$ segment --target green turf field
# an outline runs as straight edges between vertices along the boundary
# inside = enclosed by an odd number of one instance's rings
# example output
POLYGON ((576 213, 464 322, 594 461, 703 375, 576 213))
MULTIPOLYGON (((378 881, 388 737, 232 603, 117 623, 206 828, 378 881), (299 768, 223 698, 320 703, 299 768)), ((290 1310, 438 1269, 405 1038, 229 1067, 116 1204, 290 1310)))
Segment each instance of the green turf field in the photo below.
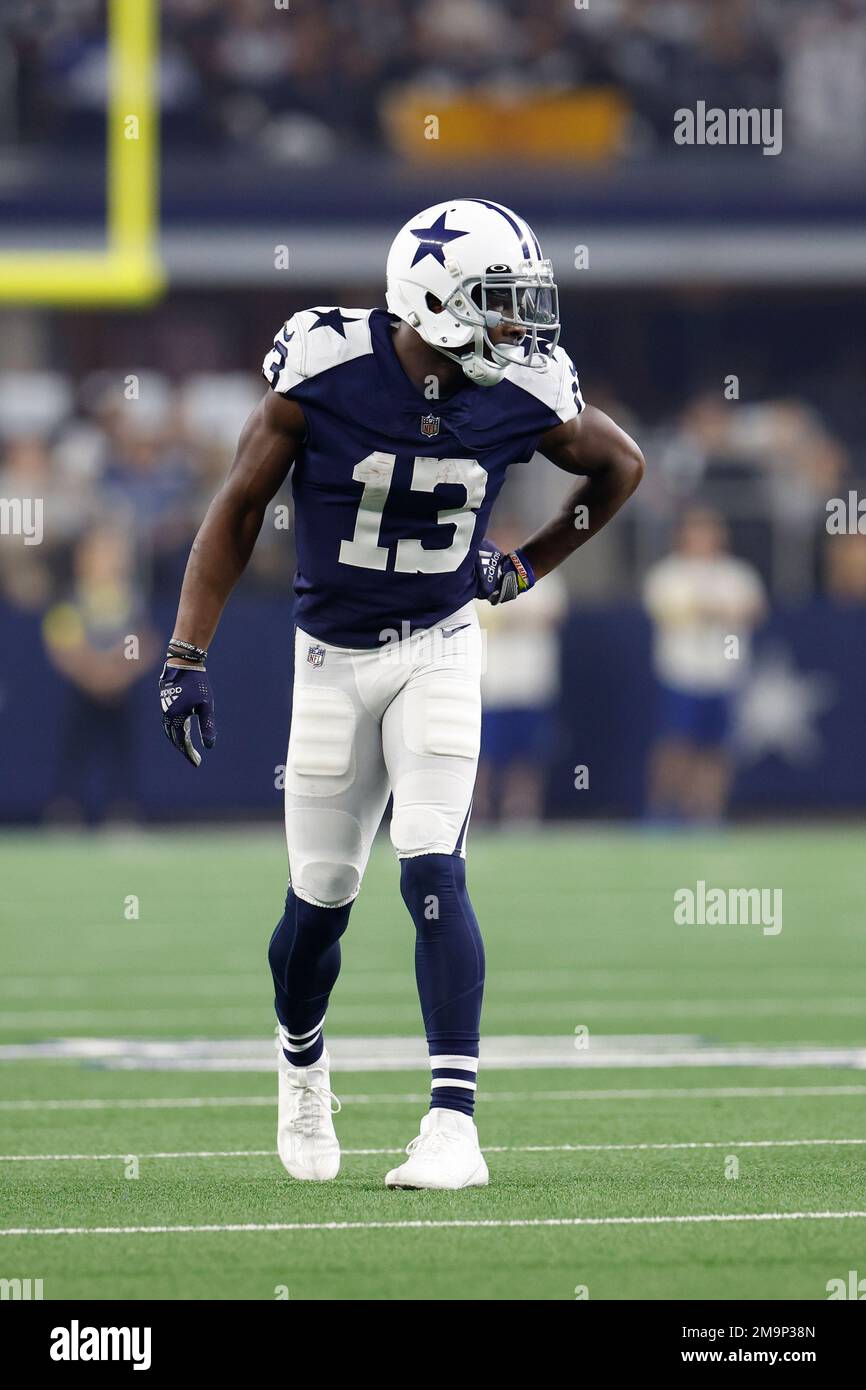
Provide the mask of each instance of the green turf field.
MULTIPOLYGON (((0 968, 0 1278, 43 1278, 46 1299, 107 1298, 573 1299, 579 1287, 592 1299, 823 1299, 828 1280, 866 1273, 866 981, 862 833, 855 829, 785 829, 674 837, 592 829, 470 839, 469 880, 488 949, 487 1035, 560 1038, 570 1055, 576 1027, 589 1028, 589 1052, 571 1066, 487 1070, 482 1064, 478 1122, 492 1177, 489 1189, 450 1194, 387 1192, 382 1177, 417 1130, 427 1085, 425 1069, 333 1073, 344 1108, 336 1124, 345 1152, 340 1178, 324 1186, 293 1183, 274 1156, 275 1077, 263 1069, 145 1069, 110 1039, 162 1039, 166 1058, 191 1039, 267 1041, 273 1026, 265 952, 284 889, 284 849, 271 830, 91 837, 9 834, 0 842, 2 917, 0 968), (676 926, 673 892, 700 879, 712 886, 782 888, 783 930, 773 937, 756 926, 676 926), (626 1035, 653 1065, 587 1066, 594 1040, 626 1035), (703 1055, 748 1043, 751 1065, 703 1065, 703 1055), (93 1057, 37 1057, 32 1045, 60 1039, 93 1057), (676 1038, 695 1064, 663 1065, 657 1046, 676 1038)), ((420 1027, 412 973, 412 932, 389 847, 379 843, 344 946, 344 972, 331 1005, 330 1037, 408 1037, 420 1027)))

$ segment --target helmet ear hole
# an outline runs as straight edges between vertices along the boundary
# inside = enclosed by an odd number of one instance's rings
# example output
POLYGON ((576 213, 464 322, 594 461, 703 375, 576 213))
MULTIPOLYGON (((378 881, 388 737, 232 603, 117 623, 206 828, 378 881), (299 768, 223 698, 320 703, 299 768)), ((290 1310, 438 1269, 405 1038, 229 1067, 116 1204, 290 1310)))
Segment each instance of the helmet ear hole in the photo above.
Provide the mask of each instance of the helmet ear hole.
POLYGON ((425 295, 425 302, 429 310, 434 313, 442 312, 443 308, 442 302, 429 291, 425 295))

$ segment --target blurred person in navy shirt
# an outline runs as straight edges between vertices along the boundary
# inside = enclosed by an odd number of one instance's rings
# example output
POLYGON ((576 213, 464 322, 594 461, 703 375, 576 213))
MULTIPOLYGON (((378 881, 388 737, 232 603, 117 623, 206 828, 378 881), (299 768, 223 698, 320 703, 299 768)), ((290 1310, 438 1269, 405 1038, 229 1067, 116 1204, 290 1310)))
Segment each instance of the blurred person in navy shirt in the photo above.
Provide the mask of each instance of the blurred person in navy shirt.
POLYGON ((136 802, 132 698, 134 685, 152 667, 159 650, 136 579, 134 547, 124 526, 106 521, 80 538, 74 553, 74 579, 70 596, 50 607, 42 621, 43 638, 50 663, 66 681, 68 692, 60 736, 55 793, 48 811, 50 819, 98 821, 131 817, 136 802))

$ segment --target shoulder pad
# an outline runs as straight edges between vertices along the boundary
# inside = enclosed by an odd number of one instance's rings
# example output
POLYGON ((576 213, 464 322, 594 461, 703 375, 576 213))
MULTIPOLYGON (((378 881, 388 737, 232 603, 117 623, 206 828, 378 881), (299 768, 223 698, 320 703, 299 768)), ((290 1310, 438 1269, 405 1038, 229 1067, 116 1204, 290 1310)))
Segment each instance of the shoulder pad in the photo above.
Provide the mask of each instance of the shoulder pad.
POLYGON ((284 395, 302 381, 372 351, 369 318, 371 311, 320 306, 300 311, 285 323, 274 339, 274 345, 265 357, 262 368, 263 375, 275 391, 284 395))
POLYGON ((565 422, 579 415, 585 404, 581 394, 577 373, 569 354, 558 344, 550 356, 548 368, 545 372, 519 365, 509 366, 503 377, 536 398, 558 415, 561 421, 565 422))

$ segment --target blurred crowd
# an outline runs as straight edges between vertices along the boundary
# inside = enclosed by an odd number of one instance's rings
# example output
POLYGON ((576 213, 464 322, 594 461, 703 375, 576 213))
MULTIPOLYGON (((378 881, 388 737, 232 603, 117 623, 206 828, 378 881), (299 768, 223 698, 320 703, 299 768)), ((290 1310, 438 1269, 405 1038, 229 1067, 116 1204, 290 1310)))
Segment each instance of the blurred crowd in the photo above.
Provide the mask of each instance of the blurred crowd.
MULTIPOLYGON (((863 460, 833 433, 819 409, 789 395, 742 403, 703 393, 686 397, 679 408, 649 423, 602 383, 586 379, 586 395, 638 437, 650 463, 645 482, 629 509, 501 625, 495 609, 483 615, 488 635, 487 709, 478 797, 481 818, 496 804, 506 816, 533 820, 543 812, 548 753, 556 728, 561 633, 569 615, 580 605, 634 603, 643 590, 652 622, 674 624, 662 673, 667 713, 649 787, 652 814, 717 819, 724 811, 731 771, 724 748, 731 691, 704 688, 719 672, 700 670, 700 689, 692 689, 693 663, 704 656, 710 569, 726 624, 748 571, 752 594, 766 594, 770 605, 823 592, 837 604, 866 606, 866 533, 828 534, 827 501, 856 487, 863 460), (683 521, 696 507, 712 507, 713 525, 684 532, 683 521), (688 761, 692 724, 697 726, 696 771, 688 761), (692 637, 682 629, 685 602, 696 629, 692 637), (676 803, 680 781, 688 789, 688 806, 676 803), (515 704, 515 668, 524 672, 515 704), (708 720, 717 745, 705 746, 708 720), (708 560, 707 533, 717 553, 708 560)), ((192 538, 233 457, 241 425, 265 388, 254 372, 92 372, 76 380, 60 370, 0 371, 0 613, 35 634, 66 695, 48 816, 64 820, 81 816, 85 787, 97 767, 103 791, 88 816, 124 818, 135 813, 131 711, 135 686, 158 667, 192 538), (39 532, 14 532, 15 500, 29 518, 40 504, 39 532)), ((512 470, 492 530, 499 544, 516 544, 551 514, 574 481, 541 461, 512 470)), ((243 586, 245 593, 290 598, 294 559, 288 486, 269 510, 243 586)), ((748 597, 758 620, 764 604, 748 597)))
MULTIPOLYGON (((252 372, 197 372, 174 380, 153 370, 126 375, 99 371, 76 381, 58 371, 0 371, 0 498, 42 498, 44 535, 40 545, 9 535, 0 549, 0 596, 24 610, 43 612, 74 589, 80 559, 95 535, 122 536, 123 544, 101 555, 123 571, 123 582, 139 596, 176 594, 190 545, 208 503, 229 468, 241 426, 265 387, 252 372)), ((623 399, 590 378, 587 397, 640 439, 651 465, 643 487, 622 522, 593 543, 590 563, 580 556, 571 576, 572 588, 585 600, 604 600, 633 593, 647 565, 664 549, 677 516, 698 499, 726 514, 738 548, 758 565, 770 590, 789 598, 821 589, 866 603, 866 536, 827 537, 827 500, 856 486, 863 461, 832 433, 819 410, 789 397, 744 403, 705 393, 686 400, 674 414, 648 425, 623 399)), ((544 464, 510 471, 503 510, 532 528, 551 514, 570 481, 544 464)), ((265 591, 287 592, 295 563, 290 530, 268 522, 257 546, 247 582, 265 591)))
MULTIPOLYGON (((76 382, 57 372, 0 372, 0 497, 43 499, 43 540, 36 546, 22 538, 7 537, 0 553, 0 587, 4 597, 23 608, 39 612, 75 584, 78 562, 94 535, 110 534, 123 539, 112 560, 141 595, 174 591, 180 583, 189 546, 210 499, 228 469, 242 423, 263 391, 253 374, 205 373, 174 383, 155 371, 129 375, 96 372, 76 382)), ((251 570, 269 582, 277 544, 266 531, 251 570)), ((291 555, 283 545, 277 568, 282 580, 291 574, 291 555)))
MULTIPOLYGON (((158 597, 175 602, 191 542, 211 497, 228 469, 241 424, 263 389, 252 375, 204 374, 173 384, 159 373, 94 373, 78 381, 51 371, 0 372, 0 505, 5 506, 3 543, 0 547, 0 615, 5 604, 37 622, 46 661, 59 678, 65 694, 45 815, 58 822, 134 818, 137 800, 132 710, 135 687, 157 670, 165 649, 167 618, 153 612, 158 597), (17 499, 30 525, 15 534, 13 508, 17 499)), ((265 525, 244 585, 279 584, 289 593, 294 557, 285 533, 265 525)))
MULTIPOLYGON (((705 100, 709 106, 784 108, 786 147, 833 160, 854 159, 866 146, 866 0, 609 0, 425 0, 160 0, 162 38, 161 95, 167 145, 238 149, 274 159, 324 161, 342 152, 385 145, 384 104, 396 91, 413 85, 440 92, 489 91, 514 100, 529 92, 561 93, 595 86, 618 89, 631 113, 623 154, 670 148, 673 108, 705 100)), ((105 107, 105 0, 16 0, 0 22, 0 138, 39 142, 62 136, 67 144, 101 140, 105 107)))

